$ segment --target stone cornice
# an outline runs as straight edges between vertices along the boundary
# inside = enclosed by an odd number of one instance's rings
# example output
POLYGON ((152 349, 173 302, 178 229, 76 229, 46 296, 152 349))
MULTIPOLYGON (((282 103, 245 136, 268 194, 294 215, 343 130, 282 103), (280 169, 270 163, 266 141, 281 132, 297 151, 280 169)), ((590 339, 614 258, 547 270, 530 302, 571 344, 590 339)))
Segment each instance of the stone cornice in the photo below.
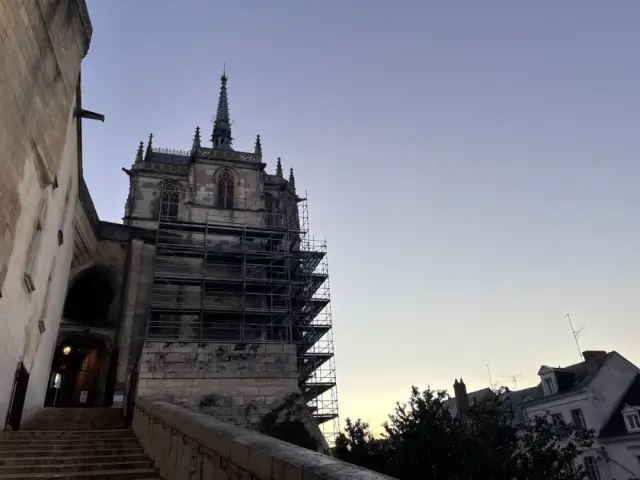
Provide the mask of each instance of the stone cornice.
POLYGON ((185 165, 177 165, 160 163, 148 162, 142 162, 134 165, 131 170, 136 173, 148 172, 149 173, 156 173, 160 172, 165 173, 169 173, 182 176, 188 175, 189 171, 189 167, 185 165))
MULTIPOLYGON (((142 240, 148 243, 155 243, 156 239, 156 231, 140 227, 131 226, 102 221, 100 224, 99 239, 101 240, 125 243, 134 238, 142 240)), ((134 219, 136 217, 129 217, 130 219, 134 219)))
POLYGON ((92 22, 91 22, 86 2, 86 0, 74 0, 75 5, 76 4, 79 14, 84 33, 85 46, 84 51, 84 57, 88 53, 89 47, 91 40, 93 31, 92 22))
POLYGON ((95 233, 97 234, 100 222, 96 209, 85 181, 82 176, 80 180, 79 191, 79 198, 80 202, 84 209, 88 219, 95 233))
POLYGON ((224 150, 208 148, 196 148, 192 153, 192 155, 195 160, 226 161, 235 162, 257 166, 262 164, 260 155, 246 152, 239 152, 231 150, 224 150))

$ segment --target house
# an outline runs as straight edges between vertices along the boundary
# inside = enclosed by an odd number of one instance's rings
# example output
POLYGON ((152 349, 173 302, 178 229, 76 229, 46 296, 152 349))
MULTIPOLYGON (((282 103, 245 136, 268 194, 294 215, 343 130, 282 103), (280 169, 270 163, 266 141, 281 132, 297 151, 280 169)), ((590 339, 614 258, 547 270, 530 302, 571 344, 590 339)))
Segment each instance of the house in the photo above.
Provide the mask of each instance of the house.
POLYGON ((640 418, 637 414, 640 409, 640 369, 616 352, 594 351, 584 351, 583 355, 584 361, 567 367, 552 367, 543 365, 539 370, 541 394, 524 401, 520 406, 526 418, 531 419, 540 416, 549 416, 572 423, 580 428, 593 429, 596 433, 596 440, 592 446, 583 452, 582 459, 589 480, 627 480, 640 477, 640 463, 634 457, 633 445, 638 445, 640 456, 640 435, 634 432, 640 431, 640 418))
MULTIPOLYGON (((450 413, 454 416, 480 401, 487 400, 495 395, 495 391, 488 387, 473 392, 467 393, 465 383, 461 378, 459 382, 456 378, 454 385, 454 396, 444 402, 444 406, 449 409, 450 413)), ((525 400, 530 400, 541 395, 541 390, 540 386, 536 386, 528 388, 514 391, 508 389, 504 392, 502 397, 505 402, 511 405, 514 415, 513 421, 517 424, 523 424, 526 419, 522 408, 521 407, 525 400)))
POLYGON ((607 454, 610 468, 613 479, 640 479, 640 375, 637 375, 619 402, 614 412, 599 433, 598 440, 607 454))
POLYGON ((454 394, 455 396, 443 402, 444 407, 448 408, 451 414, 454 416, 463 411, 469 408, 469 406, 474 404, 479 401, 487 399, 494 393, 489 387, 468 393, 464 382, 461 377, 460 382, 456 379, 454 383, 454 394))

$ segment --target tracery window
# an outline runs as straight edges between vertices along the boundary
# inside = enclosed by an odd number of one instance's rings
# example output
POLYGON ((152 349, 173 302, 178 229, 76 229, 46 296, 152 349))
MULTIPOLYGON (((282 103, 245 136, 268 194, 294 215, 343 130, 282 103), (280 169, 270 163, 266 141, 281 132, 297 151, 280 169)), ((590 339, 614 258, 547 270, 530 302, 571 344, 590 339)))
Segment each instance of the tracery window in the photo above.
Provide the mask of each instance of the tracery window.
POLYGON ((272 196, 267 194, 265 197, 265 221, 264 223, 266 227, 273 227, 276 223, 276 201, 272 196))
POLYGON ((219 178, 218 187, 217 206, 221 208, 233 209, 234 205, 234 179, 232 173, 228 170, 224 170, 219 178))
POLYGON ((165 182, 162 187, 161 199, 160 218, 162 220, 177 220, 178 218, 179 207, 181 196, 180 186, 172 182, 165 182))

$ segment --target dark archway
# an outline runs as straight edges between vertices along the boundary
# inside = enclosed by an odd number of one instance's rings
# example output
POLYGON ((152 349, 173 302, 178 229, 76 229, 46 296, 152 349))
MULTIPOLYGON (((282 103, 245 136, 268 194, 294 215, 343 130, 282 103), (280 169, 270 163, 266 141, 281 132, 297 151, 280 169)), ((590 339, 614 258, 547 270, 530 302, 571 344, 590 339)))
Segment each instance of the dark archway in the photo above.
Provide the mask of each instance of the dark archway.
POLYGON ((80 334, 66 337, 57 345, 54 355, 45 402, 46 407, 54 406, 59 407, 84 406, 100 406, 105 403, 106 375, 110 362, 111 352, 102 339, 94 336, 80 334))
POLYGON ((90 326, 106 326, 109 322, 109 312, 114 295, 113 285, 107 268, 102 266, 93 266, 80 273, 73 283, 67 294, 63 314, 64 320, 74 323, 90 326))

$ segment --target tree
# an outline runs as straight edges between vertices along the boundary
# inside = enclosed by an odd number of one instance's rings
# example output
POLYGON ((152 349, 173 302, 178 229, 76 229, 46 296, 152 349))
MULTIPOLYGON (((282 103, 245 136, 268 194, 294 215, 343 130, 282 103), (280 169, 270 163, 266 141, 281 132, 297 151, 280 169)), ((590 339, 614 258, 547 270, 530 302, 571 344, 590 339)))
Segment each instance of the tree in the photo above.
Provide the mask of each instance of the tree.
POLYGON ((394 412, 383 426, 385 433, 381 439, 374 438, 367 424, 359 420, 353 422, 348 419, 346 430, 337 437, 334 453, 340 459, 401 479, 438 479, 467 480, 475 479, 502 480, 581 480, 585 474, 582 468, 573 466, 582 448, 591 445, 593 432, 577 430, 561 421, 538 417, 528 425, 516 425, 514 415, 504 390, 497 391, 488 398, 476 403, 460 414, 453 415, 445 405, 447 392, 428 389, 421 392, 413 386, 410 400, 405 404, 397 404, 394 412))
POLYGON ((342 460, 373 470, 380 472, 386 471, 387 467, 388 440, 384 439, 376 439, 370 431, 369 425, 359 419, 354 422, 347 418, 345 433, 340 433, 336 439, 334 450, 334 455, 342 460))

